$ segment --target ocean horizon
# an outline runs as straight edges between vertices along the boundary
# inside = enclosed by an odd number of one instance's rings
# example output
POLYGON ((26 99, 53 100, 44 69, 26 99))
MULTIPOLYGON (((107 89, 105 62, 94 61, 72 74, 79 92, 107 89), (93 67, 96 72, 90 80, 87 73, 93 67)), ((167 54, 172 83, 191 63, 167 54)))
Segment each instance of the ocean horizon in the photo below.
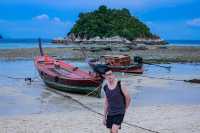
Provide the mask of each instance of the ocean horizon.
MULTIPOLYGON (((38 46, 38 39, 25 39, 21 38, 19 39, 0 39, 0 49, 8 49, 23 48, 37 48, 38 46)), ((41 46, 46 47, 61 47, 61 45, 56 45, 51 43, 51 39, 42 39, 42 43, 43 45, 41 46)))
POLYGON ((200 46, 200 40, 186 40, 182 39, 184 40, 165 40, 170 44, 168 45, 182 46, 200 46))

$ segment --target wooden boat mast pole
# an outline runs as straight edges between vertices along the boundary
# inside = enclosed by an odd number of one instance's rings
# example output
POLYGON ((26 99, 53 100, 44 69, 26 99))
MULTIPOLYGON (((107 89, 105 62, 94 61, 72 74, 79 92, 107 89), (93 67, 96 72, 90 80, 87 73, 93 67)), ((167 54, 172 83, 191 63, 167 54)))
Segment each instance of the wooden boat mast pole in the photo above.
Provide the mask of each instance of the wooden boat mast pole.
POLYGON ((88 57, 85 51, 84 52, 84 48, 81 46, 81 42, 79 43, 80 49, 82 53, 85 58, 85 60, 89 58, 88 57))
POLYGON ((40 55, 43 56, 44 56, 44 53, 42 47, 41 39, 39 37, 38 41, 39 43, 40 55))

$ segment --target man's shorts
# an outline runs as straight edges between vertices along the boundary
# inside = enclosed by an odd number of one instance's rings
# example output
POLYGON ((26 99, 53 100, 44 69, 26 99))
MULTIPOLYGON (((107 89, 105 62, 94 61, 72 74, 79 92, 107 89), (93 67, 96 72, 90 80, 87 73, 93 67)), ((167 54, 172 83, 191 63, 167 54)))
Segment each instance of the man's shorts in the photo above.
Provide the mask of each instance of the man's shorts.
POLYGON ((123 122, 124 114, 117 114, 119 115, 108 116, 110 115, 107 116, 106 123, 106 127, 111 129, 113 124, 118 125, 121 127, 121 123, 123 122))

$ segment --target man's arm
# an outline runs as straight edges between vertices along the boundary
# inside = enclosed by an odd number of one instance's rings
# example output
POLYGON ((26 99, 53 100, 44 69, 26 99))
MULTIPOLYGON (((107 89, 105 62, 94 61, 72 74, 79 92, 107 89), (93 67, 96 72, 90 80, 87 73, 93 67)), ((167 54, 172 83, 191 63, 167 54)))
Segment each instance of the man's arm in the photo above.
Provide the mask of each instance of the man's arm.
POLYGON ((125 97, 126 108, 125 109, 127 110, 130 104, 131 100, 130 96, 128 92, 128 89, 126 87, 122 87, 122 91, 125 97))
POLYGON ((107 97, 105 95, 104 108, 104 117, 106 118, 108 110, 108 104, 107 97))
POLYGON ((104 113, 103 124, 106 125, 107 114, 108 110, 108 104, 107 97, 105 95, 104 108, 104 113))

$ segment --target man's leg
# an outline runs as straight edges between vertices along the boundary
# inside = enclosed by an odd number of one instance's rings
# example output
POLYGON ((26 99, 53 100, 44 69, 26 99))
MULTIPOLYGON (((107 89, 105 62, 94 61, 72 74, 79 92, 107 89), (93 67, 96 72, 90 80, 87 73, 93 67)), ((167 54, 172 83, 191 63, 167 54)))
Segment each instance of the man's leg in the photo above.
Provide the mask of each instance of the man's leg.
POLYGON ((118 132, 120 125, 113 124, 112 126, 111 133, 118 133, 118 132))

